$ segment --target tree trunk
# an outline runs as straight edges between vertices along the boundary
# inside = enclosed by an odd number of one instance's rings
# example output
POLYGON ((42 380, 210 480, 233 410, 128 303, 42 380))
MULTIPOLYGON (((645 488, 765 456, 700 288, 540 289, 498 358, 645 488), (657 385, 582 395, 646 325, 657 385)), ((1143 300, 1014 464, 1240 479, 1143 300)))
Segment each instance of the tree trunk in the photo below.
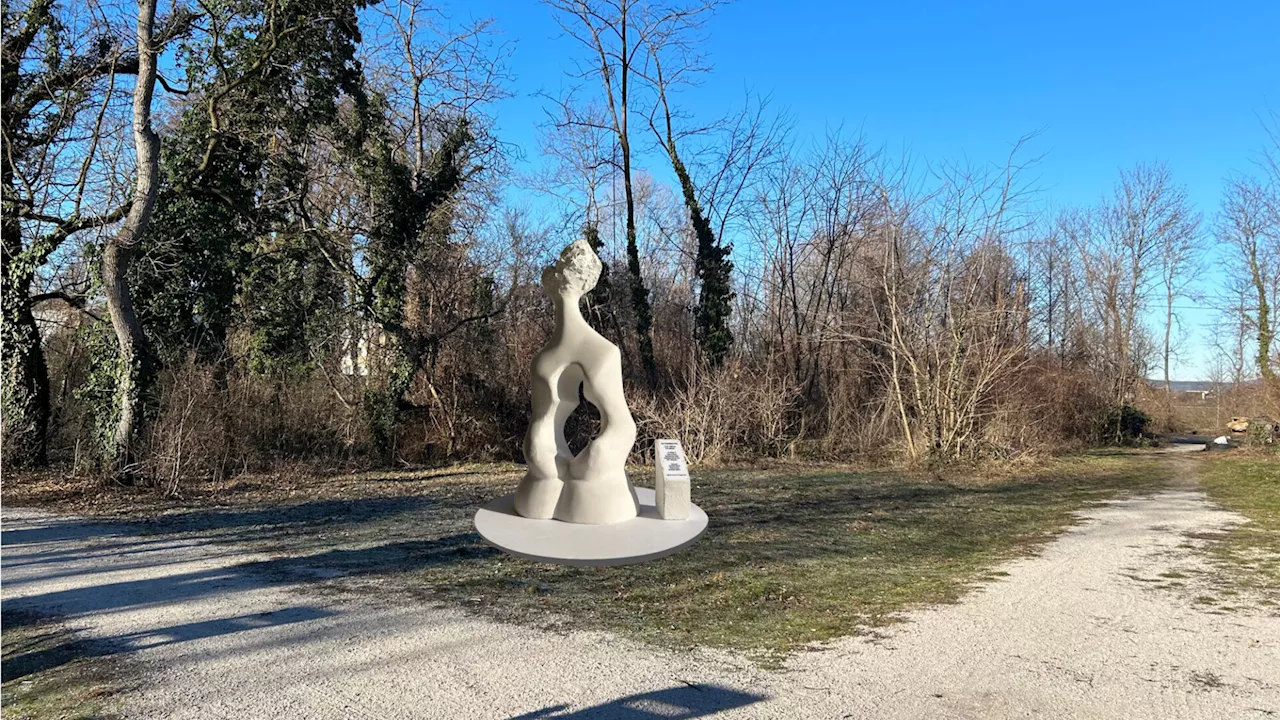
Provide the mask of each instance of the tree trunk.
POLYGON ((28 298, 30 279, 15 278, 10 275, 11 259, 6 257, 2 299, 3 311, 3 412, 4 464, 19 467, 41 466, 47 463, 47 434, 50 416, 49 377, 39 334, 28 298))
POLYGON ((108 309, 119 348, 116 400, 117 421, 109 457, 110 470, 118 477, 132 474, 136 459, 136 442, 145 423, 145 401, 151 389, 155 369, 147 339, 135 315, 128 283, 128 269, 135 249, 149 222, 157 191, 160 142, 151 125, 151 106, 156 78, 156 55, 152 40, 157 0, 139 0, 137 26, 139 60, 137 79, 133 95, 133 129, 137 162, 137 177, 130 210, 118 232, 106 245, 102 260, 102 276, 108 309))
POLYGON ((1258 298, 1257 329, 1257 360, 1261 377, 1269 383, 1276 380, 1275 370, 1271 366, 1271 346, 1273 339, 1273 332, 1270 319, 1270 308, 1267 293, 1267 286, 1255 255, 1251 264, 1254 283, 1258 298))
POLYGON ((638 339, 638 348, 648 383, 651 388, 656 381, 656 368, 652 340, 652 311, 649 299, 649 293, 644 283, 638 249, 628 124, 629 116, 629 93, 630 57, 628 42, 628 19, 625 4, 621 15, 620 110, 617 120, 617 127, 623 170, 624 192, 625 197, 627 256, 633 310, 638 339))
POLYGON ((1171 402, 1172 393, 1170 375, 1172 326, 1173 320, 1173 296, 1171 292, 1167 297, 1163 353, 1163 368, 1164 384, 1166 392, 1166 402, 1171 402))
POLYGON ((695 314, 695 335, 706 363, 712 368, 720 368, 731 349, 734 338, 729 324, 733 294, 731 285, 732 261, 729 256, 731 249, 720 245, 701 207, 693 181, 679 155, 672 125, 671 113, 667 100, 661 66, 655 57, 658 93, 665 119, 665 143, 670 162, 680 184, 683 198, 697 242, 695 261, 695 274, 699 283, 695 314))
MULTIPOLYGON (((17 214, 15 168, 10 138, 12 117, 6 117, 5 140, 0 167, 4 192, 3 214, 0 218, 0 255, 0 344, 3 348, 2 379, 0 386, 0 414, 3 438, 3 461, 5 466, 27 467, 43 465, 47 460, 47 435, 50 413, 48 373, 40 337, 32 312, 29 296, 37 262, 23 248, 22 231, 17 214)), ((13 98, 16 70, 5 56, 4 105, 7 111, 13 98)))
POLYGON ((638 244, 634 213, 634 200, 631 176, 629 144, 622 143, 626 221, 627 261, 631 291, 631 297, 638 340, 638 348, 648 383, 651 387, 656 381, 656 363, 654 357, 652 338, 652 310, 649 300, 649 292, 644 282, 638 248, 638 244))

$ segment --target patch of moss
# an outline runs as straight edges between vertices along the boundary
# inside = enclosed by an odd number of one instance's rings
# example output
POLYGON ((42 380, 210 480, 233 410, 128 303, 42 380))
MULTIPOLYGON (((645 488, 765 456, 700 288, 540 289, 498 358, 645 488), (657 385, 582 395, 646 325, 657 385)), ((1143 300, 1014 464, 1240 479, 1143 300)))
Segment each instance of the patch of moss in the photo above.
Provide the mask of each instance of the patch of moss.
POLYGON ((80 639, 56 621, 21 611, 5 609, 1 620, 4 635, 2 667, 3 681, 3 715, 6 720, 112 720, 116 718, 117 694, 121 689, 124 672, 121 662, 111 656, 110 649, 80 639))

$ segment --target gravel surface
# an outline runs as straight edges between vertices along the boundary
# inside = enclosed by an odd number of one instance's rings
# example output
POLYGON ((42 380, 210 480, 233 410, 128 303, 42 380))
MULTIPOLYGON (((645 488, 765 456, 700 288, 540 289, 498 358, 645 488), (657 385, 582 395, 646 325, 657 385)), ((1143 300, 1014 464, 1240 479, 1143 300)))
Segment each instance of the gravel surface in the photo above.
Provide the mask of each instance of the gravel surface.
POLYGON ((324 589, 336 571, 326 567, 276 569, 266 558, 191 537, 147 536, 144 527, 104 523, 7 508, 3 516, 3 597, 5 606, 59 614, 85 636, 113 643, 139 660, 145 676, 125 699, 125 716, 144 719, 217 718, 284 720, 319 718, 699 718, 1223 718, 1280 717, 1280 617, 1262 608, 1197 604, 1195 588, 1158 582, 1159 577, 1180 577, 1200 564, 1187 536, 1219 530, 1242 519, 1216 508, 1191 486, 1108 504, 1082 515, 1083 522, 1036 555, 1004 566, 1005 576, 952 605, 912 613, 903 623, 796 655, 779 671, 762 669, 729 652, 669 652, 601 633, 557 633, 482 619, 461 611, 413 603, 401 594, 378 595, 374 585, 357 594, 324 589))

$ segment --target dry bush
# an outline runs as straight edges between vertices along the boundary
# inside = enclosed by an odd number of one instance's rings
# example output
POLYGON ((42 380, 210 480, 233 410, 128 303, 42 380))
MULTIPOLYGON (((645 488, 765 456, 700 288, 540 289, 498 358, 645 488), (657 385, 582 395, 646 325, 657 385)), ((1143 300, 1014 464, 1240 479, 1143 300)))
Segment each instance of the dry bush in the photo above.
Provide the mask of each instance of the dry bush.
POLYGON ((800 399, 799 389, 774 374, 731 362, 717 371, 701 370, 695 373, 681 386, 660 393, 632 392, 631 408, 639 429, 637 449, 647 453, 656 438, 671 437, 680 439, 692 464, 711 464, 744 455, 780 456, 792 452, 797 436, 795 430, 795 411, 800 399))
POLYGON ((299 464, 351 464, 360 460, 366 437, 356 408, 346 407, 319 373, 285 378, 273 378, 233 372, 219 378, 219 366, 189 362, 164 370, 160 383, 160 400, 156 419, 149 424, 145 444, 145 465, 139 473, 171 495, 180 491, 182 481, 199 479, 220 482, 244 471, 264 472, 299 464))
MULTIPOLYGON (((801 456, 834 459, 860 458, 883 460, 903 450, 900 428, 896 426, 894 414, 884 390, 883 378, 877 365, 877 360, 866 347, 856 343, 828 343, 821 352, 827 360, 824 367, 813 370, 805 402, 797 404, 798 423, 795 433, 799 439, 794 451, 801 456)), ((796 377, 784 367, 775 367, 771 371, 785 377, 796 377)))
POLYGON ((188 363, 175 370, 167 370, 161 381, 161 405, 157 417, 148 427, 144 456, 148 466, 142 473, 170 495, 179 493, 181 481, 187 479, 208 479, 221 482, 234 472, 233 463, 243 451, 229 427, 232 420, 227 394, 216 389, 210 372, 188 363))
POLYGON ((1029 433, 1023 445, 1047 451, 1066 449, 1097 441, 1100 429, 1111 406, 1107 395, 1109 387, 1105 379, 1086 369, 1062 367, 1047 358, 1030 364, 1023 370, 1021 381, 1016 385, 1015 398, 1023 409, 1022 426, 1010 429, 1012 433, 1029 433))
POLYGON ((439 379, 433 382, 420 375, 411 396, 414 406, 402 412, 397 433, 396 457, 400 462, 412 464, 437 464, 453 461, 517 461, 529 410, 527 390, 521 393, 473 371, 461 371, 456 373, 438 373, 439 379))

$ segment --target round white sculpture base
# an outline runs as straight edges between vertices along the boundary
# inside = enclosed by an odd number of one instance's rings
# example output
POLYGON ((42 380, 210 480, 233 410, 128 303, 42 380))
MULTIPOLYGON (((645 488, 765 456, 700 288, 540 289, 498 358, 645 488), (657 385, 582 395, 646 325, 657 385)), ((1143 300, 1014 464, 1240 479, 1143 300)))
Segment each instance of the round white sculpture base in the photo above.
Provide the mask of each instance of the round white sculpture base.
POLYGON ((474 520, 475 528, 487 542, 512 555, 541 562, 580 566, 612 566, 639 563, 673 554, 693 543, 708 526, 708 516, 696 504, 691 506, 688 520, 663 520, 655 508, 655 490, 647 488, 635 487, 640 506, 638 516, 623 522, 605 525, 578 524, 549 519, 543 520, 525 518, 516 513, 513 506, 514 493, 491 501, 477 511, 474 520))

